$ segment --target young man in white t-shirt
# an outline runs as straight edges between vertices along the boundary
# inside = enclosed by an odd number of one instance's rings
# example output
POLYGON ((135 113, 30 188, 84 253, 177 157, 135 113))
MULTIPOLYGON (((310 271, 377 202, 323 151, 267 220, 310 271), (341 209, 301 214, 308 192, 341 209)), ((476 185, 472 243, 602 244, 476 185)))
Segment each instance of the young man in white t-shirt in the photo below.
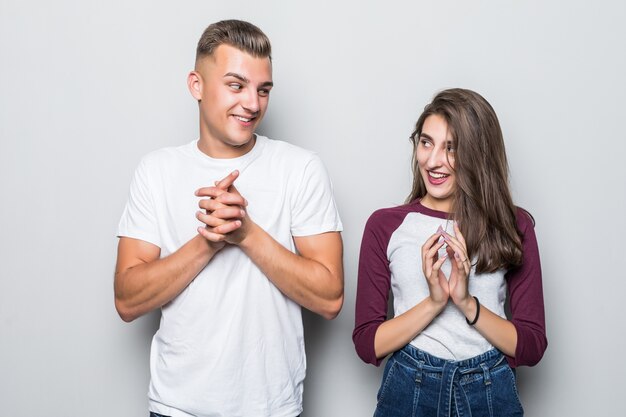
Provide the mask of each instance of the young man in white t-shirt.
POLYGON ((149 401, 150 415, 185 416, 254 416, 295 417, 302 411, 302 387, 306 366, 300 305, 331 320, 339 313, 343 302, 342 227, 332 193, 332 186, 321 160, 313 153, 254 133, 264 116, 273 84, 270 41, 257 27, 246 22, 230 20, 209 25, 198 43, 195 68, 188 76, 188 89, 199 104, 200 138, 185 145, 154 151, 143 158, 136 170, 118 230, 119 242, 115 281, 115 305, 123 321, 130 321, 160 307, 162 313, 160 327, 153 339, 151 347, 149 401))

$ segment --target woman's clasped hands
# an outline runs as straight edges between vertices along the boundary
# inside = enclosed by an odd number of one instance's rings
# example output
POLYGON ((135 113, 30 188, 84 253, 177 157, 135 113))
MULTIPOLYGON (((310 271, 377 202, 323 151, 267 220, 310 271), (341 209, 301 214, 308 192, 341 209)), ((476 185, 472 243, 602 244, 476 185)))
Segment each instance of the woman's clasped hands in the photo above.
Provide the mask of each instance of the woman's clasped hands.
POLYGON ((473 297, 469 294, 468 281, 471 265, 468 255, 465 240, 456 222, 454 222, 454 236, 448 233, 440 226, 436 232, 422 245, 422 268, 428 284, 431 300, 442 308, 446 305, 449 299, 464 312, 466 306, 473 301, 473 297), (451 259, 451 275, 447 278, 441 268, 447 258, 451 259), (439 257, 438 251, 445 246, 446 253, 439 257))

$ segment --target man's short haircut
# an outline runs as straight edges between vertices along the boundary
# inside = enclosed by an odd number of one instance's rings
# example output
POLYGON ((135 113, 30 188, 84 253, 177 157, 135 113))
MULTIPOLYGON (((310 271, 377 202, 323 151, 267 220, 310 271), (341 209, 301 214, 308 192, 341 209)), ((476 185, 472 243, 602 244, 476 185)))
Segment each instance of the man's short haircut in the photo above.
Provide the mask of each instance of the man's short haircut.
POLYGON ((224 20, 209 25, 203 33, 198 43, 196 53, 196 62, 202 58, 212 55, 219 45, 225 44, 234 47, 255 57, 260 58, 268 57, 271 61, 271 45, 267 36, 256 26, 248 22, 239 20, 224 20))

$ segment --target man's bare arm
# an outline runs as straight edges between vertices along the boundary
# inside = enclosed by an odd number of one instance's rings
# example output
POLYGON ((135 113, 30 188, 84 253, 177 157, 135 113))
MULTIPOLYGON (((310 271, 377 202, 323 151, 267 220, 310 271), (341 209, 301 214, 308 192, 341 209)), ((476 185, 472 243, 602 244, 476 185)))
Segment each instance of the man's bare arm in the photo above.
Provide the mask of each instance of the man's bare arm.
POLYGON ((198 274, 224 244, 209 242, 202 236, 197 235, 175 252, 166 258, 160 259, 160 247, 141 240, 124 237, 119 239, 117 262, 114 281, 115 305, 120 317, 125 321, 129 322, 153 310, 162 306, 177 296, 198 274))
POLYGON ((270 236, 267 232, 255 225, 239 246, 275 285, 288 297, 302 306, 328 319, 332 319, 338 315, 343 303, 343 287, 342 240, 339 232, 332 232, 303 237, 295 237, 294 241, 299 254, 295 254, 284 247, 270 236))
MULTIPOLYGON (((212 238, 207 239, 201 235, 197 235, 168 257, 160 259, 160 248, 153 244, 140 240, 121 236, 118 246, 118 253, 114 284, 115 300, 116 309, 123 320, 129 322, 167 303, 180 294, 210 261, 213 257, 224 245, 224 234, 233 232, 240 227, 241 222, 236 220, 220 221, 218 226, 206 231, 212 238)), ((229 175, 215 185, 227 189, 232 183, 236 176, 229 175)), ((229 203, 245 205, 245 200, 238 196, 231 196, 229 203)), ((218 208, 229 210, 227 206, 216 202, 218 208)), ((231 219, 238 219, 235 213, 231 219)))

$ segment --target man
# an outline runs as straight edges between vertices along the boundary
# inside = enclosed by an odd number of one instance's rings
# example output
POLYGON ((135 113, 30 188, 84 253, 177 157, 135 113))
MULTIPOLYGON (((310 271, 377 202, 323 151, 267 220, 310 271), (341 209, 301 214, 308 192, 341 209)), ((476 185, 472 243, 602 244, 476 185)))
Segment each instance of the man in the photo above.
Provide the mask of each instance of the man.
POLYGON ((115 281, 115 305, 122 319, 128 322, 159 307, 162 311, 161 324, 151 344, 149 403, 151 415, 184 416, 297 416, 302 410, 302 388, 306 368, 300 305, 331 320, 339 313, 343 300, 343 286, 341 224, 332 194, 332 187, 320 159, 311 152, 254 134, 267 109, 272 82, 271 46, 266 36, 253 24, 232 20, 209 25, 198 43, 195 68, 188 76, 188 88, 200 107, 200 138, 186 145, 153 152, 142 159, 131 185, 129 199, 118 228, 119 242, 115 281))

